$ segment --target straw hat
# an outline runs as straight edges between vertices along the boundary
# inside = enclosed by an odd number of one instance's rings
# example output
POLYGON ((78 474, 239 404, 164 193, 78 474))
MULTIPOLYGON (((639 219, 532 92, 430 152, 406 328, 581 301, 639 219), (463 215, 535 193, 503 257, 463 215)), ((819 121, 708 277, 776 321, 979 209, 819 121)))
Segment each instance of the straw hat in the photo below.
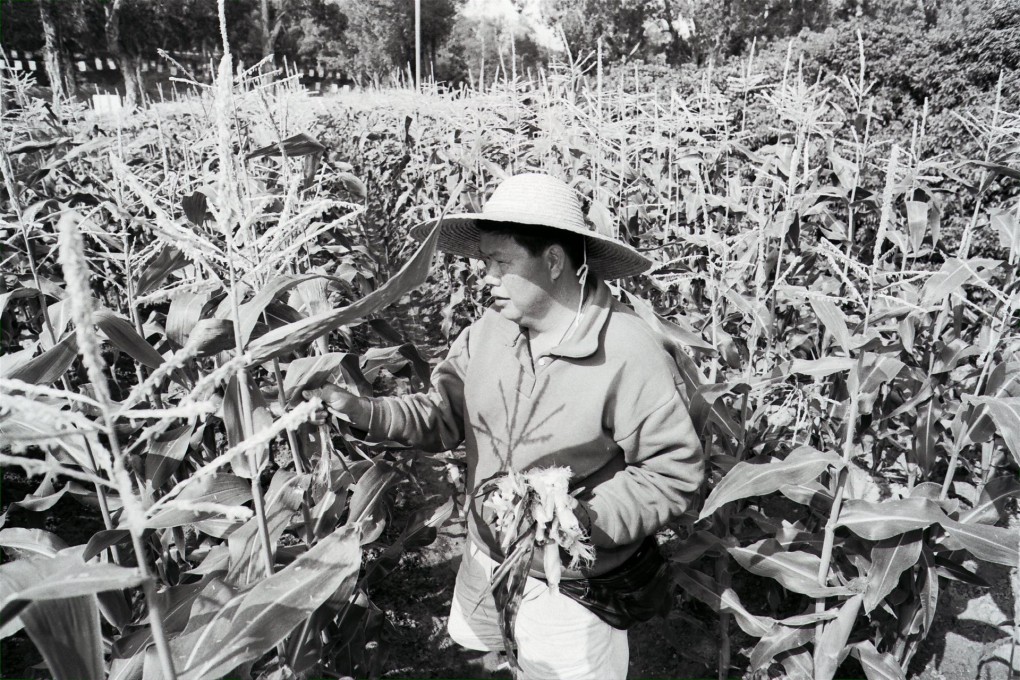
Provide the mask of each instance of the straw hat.
MULTIPOLYGON (((563 181, 545 174, 528 173, 509 177, 496 188, 480 213, 467 213, 447 216, 441 220, 438 247, 448 252, 472 258, 483 259, 478 247, 481 233, 477 226, 477 220, 533 225, 536 229, 556 229, 585 236, 587 262, 591 271, 608 280, 632 276, 646 271, 652 263, 649 259, 618 239, 600 234, 586 224, 578 194, 563 181)), ((411 235, 420 240, 426 238, 439 220, 435 219, 417 225, 411 229, 411 235)))

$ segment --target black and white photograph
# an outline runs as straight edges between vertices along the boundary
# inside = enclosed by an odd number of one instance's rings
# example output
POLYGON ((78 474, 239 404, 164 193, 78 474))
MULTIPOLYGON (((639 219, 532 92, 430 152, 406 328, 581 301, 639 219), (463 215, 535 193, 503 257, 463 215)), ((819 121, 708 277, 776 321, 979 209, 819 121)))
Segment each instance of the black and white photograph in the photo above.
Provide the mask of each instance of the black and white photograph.
POLYGON ((15 680, 1020 680, 1020 0, 115 0, 0 0, 0 678, 15 680))

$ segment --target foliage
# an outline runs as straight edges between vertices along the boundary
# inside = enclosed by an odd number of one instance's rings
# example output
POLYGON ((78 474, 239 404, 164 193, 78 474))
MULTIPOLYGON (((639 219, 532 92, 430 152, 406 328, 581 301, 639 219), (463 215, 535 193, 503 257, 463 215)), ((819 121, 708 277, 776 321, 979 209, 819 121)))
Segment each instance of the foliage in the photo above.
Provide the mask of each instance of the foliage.
MULTIPOLYGON (((0 533, 17 558, 1 568, 4 602, 32 635, 31 614, 59 619, 54 602, 94 621, 109 593, 128 592, 127 616, 104 615, 115 644, 107 654, 93 637, 77 652, 114 670, 158 662, 145 648, 164 631, 168 656, 185 674, 243 666, 259 673, 368 673, 379 614, 371 605, 371 583, 386 563, 353 544, 383 541, 398 555, 406 543, 383 533, 385 494, 406 468, 403 457, 356 442, 338 421, 321 426, 300 391, 331 378, 367 395, 382 366, 420 390, 429 369, 409 340, 433 345, 479 315, 485 295, 474 264, 448 258, 417 291, 432 253, 403 239, 410 225, 452 209, 476 209, 505 174, 538 167, 575 182, 593 222, 649 253, 659 264, 648 276, 617 284, 616 291, 657 329, 680 369, 691 414, 709 455, 713 477, 703 507, 670 527, 679 594, 718 611, 723 650, 733 635, 747 653, 733 666, 828 679, 851 654, 871 677, 903 677, 952 579, 979 583, 969 560, 1017 566, 1020 547, 1006 523, 1018 492, 1020 338, 1016 336, 1020 242, 1016 198, 1020 119, 993 105, 960 109, 978 135, 981 157, 926 153, 924 124, 914 138, 879 139, 880 123, 860 118, 874 84, 868 76, 820 81, 791 66, 776 74, 749 66, 722 89, 706 76, 684 92, 629 91, 615 78, 586 78, 578 64, 465 92, 370 90, 340 99, 312 99, 257 79, 231 78, 228 61, 214 93, 135 114, 116 135, 85 118, 64 128, 35 114, 31 101, 9 119, 18 136, 4 169, 10 208, 3 237, 12 249, 6 293, 4 377, 5 433, 12 449, 2 460, 71 484, 76 495, 105 505, 109 524, 84 548, 59 546, 53 536, 0 533), (115 564, 132 573, 94 573, 74 599, 49 600, 18 582, 19 571, 45 563, 58 572, 115 564), (296 567, 319 569, 326 553, 346 565, 323 592, 311 593, 296 567), (382 319, 356 322, 406 294, 382 319), (948 209, 960 196, 971 196, 971 213, 948 209), (88 345, 92 326, 102 332, 99 357, 88 345), (973 246, 983 233, 991 244, 976 257, 973 246), (281 586, 310 596, 303 608, 281 586)), ((444 505, 420 525, 435 526, 451 509, 444 505)))
POLYGON ((397 538, 385 536, 387 492, 407 473, 382 447, 367 446, 331 433, 342 425, 317 420, 317 402, 301 400, 302 391, 337 379, 368 395, 380 371, 427 380, 427 367, 411 345, 376 348, 361 359, 325 341, 334 329, 351 337, 351 328, 422 282, 435 245, 427 242, 402 273, 384 283, 375 278, 367 250, 348 231, 364 207, 324 195, 323 188, 346 182, 357 201, 357 177, 321 158, 324 148, 305 134, 280 139, 287 125, 308 128, 308 116, 287 114, 308 101, 287 83, 267 89, 260 78, 231 75, 230 57, 224 58, 213 99, 170 105, 114 130, 40 119, 29 106, 6 117, 21 142, 2 152, 10 231, 4 285, 3 462, 45 477, 26 508, 42 512, 67 491, 99 506, 106 526, 85 545, 66 547, 49 532, 3 529, 0 542, 16 560, 0 568, 6 636, 24 627, 57 677, 137 677, 173 667, 179 677, 210 677, 242 667, 265 673, 361 674, 374 663, 370 645, 381 621, 369 598, 361 546, 391 549, 399 557, 407 538, 443 521, 450 511, 419 519, 397 538), (43 569, 55 573, 44 589, 18 575, 43 569), (115 645, 104 650, 100 636, 111 632, 115 645), (81 620, 80 635, 59 632, 81 620), (72 480, 58 493, 53 482, 72 480), (68 651, 67 638, 82 642, 68 651))

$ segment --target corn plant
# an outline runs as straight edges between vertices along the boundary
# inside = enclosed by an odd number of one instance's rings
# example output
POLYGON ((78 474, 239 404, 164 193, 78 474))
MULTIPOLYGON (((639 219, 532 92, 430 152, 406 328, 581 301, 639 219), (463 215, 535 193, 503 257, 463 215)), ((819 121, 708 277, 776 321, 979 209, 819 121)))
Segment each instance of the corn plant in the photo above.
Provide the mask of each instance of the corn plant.
MULTIPOLYGON (((4 144, 3 172, 17 230, 4 236, 11 250, 3 304, 16 303, 15 323, 37 339, 5 357, 2 395, 4 462, 45 478, 25 507, 47 508, 65 493, 99 505, 106 526, 85 545, 69 546, 51 532, 11 528, 0 531, 0 543, 15 559, 2 567, 4 635, 26 629, 55 678, 216 677, 242 668, 277 677, 295 673, 361 674, 378 665, 371 644, 382 621, 370 600, 361 546, 378 543, 386 524, 385 493, 406 474, 400 461, 385 461, 385 450, 350 441, 338 422, 321 418, 321 402, 301 396, 329 380, 371 395, 371 377, 386 369, 403 376, 411 365, 419 383, 427 380, 427 366, 412 345, 374 349, 361 359, 328 343, 399 298, 422 281, 434 254, 434 241, 424 243, 402 270, 384 282, 372 275, 372 257, 354 234, 364 198, 358 178, 322 160, 324 147, 302 130, 309 121, 290 112, 305 102, 290 82, 269 82, 254 69, 235 70, 227 49, 212 91, 156 108, 142 120, 122 121, 90 141, 76 131, 40 128, 27 107, 9 117, 12 130, 31 138, 4 144), (347 187, 346 201, 322 191, 335 181, 347 187)), ((449 516, 449 504, 387 539, 386 550, 398 557, 406 542, 449 516)))

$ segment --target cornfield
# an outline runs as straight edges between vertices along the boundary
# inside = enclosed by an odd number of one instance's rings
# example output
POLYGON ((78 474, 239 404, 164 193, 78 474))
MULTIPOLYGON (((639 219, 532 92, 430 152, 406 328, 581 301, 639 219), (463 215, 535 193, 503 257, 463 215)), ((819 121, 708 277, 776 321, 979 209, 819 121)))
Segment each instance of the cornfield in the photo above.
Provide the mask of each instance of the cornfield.
MULTIPOLYGON (((233 65, 227 51, 214 84, 182 83, 189 92, 123 118, 101 118, 70 102, 56 116, 17 79, 4 79, 4 184, 3 259, 2 462, 42 481, 20 507, 43 514, 66 494, 99 509, 105 528, 77 546, 44 529, 0 529, 3 635, 25 630, 55 678, 381 677, 373 587, 405 551, 420 547, 457 516, 457 499, 439 502, 403 527, 388 527, 396 484, 414 477, 413 452, 366 443, 306 392, 335 381, 364 396, 427 388, 430 358, 484 307, 477 264, 436 256, 434 239, 418 244, 404 238, 410 226, 448 211, 477 210, 502 177, 533 168, 572 180, 598 230, 626 239, 657 261, 650 274, 612 286, 658 333, 682 372, 690 410, 712 468, 702 505, 659 533, 672 561, 678 602, 707 605, 720 632, 718 673, 830 680, 851 656, 870 680, 904 677, 952 582, 980 584, 980 562, 1020 569, 1020 537, 1015 514, 1020 458, 1020 116, 992 106, 959 114, 984 153, 979 159, 923 156, 924 118, 910 140, 886 140, 869 106, 865 57, 859 78, 809 83, 792 63, 778 79, 748 68, 723 86, 708 77, 690 92, 643 92, 624 74, 581 60, 538 74, 510 75, 460 91, 390 85, 330 98, 310 97, 283 74, 233 65)), ((1020 644, 1015 609, 989 654, 1016 668, 1020 644)))

